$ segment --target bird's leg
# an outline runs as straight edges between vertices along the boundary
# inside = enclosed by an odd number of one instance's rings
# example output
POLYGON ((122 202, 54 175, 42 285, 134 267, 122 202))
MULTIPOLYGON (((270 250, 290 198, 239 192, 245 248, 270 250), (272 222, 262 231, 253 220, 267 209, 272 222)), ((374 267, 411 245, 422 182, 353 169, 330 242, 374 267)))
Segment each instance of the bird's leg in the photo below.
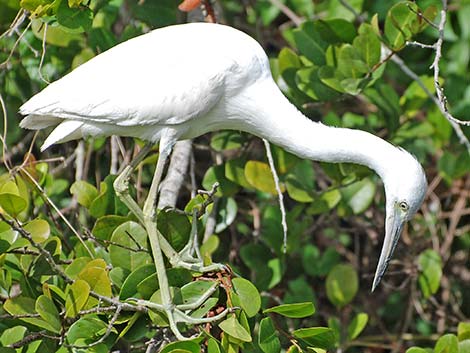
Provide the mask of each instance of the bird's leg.
POLYGON ((178 340, 184 340, 185 338, 180 332, 177 327, 177 323, 175 319, 175 312, 176 308, 172 299, 164 262, 162 250, 160 244, 157 228, 157 221, 155 208, 159 182, 160 182, 165 164, 171 149, 171 145, 166 144, 167 140, 162 138, 160 142, 160 152, 150 189, 143 209, 143 215, 144 225, 146 229, 151 247, 158 281, 161 295, 162 304, 154 308, 165 313, 168 319, 170 327, 178 340))
POLYGON ((127 165, 114 181, 113 185, 116 193, 119 198, 139 220, 144 225, 144 220, 142 211, 140 207, 137 203, 131 196, 129 192, 129 179, 132 173, 137 166, 145 157, 151 149, 153 144, 147 143, 138 153, 128 166, 127 165))
MULTIPOLYGON (((129 179, 133 171, 149 152, 154 144, 147 142, 131 162, 118 176, 115 180, 113 185, 116 193, 119 198, 137 218, 143 226, 145 224, 144 215, 142 210, 135 200, 131 196, 129 192, 129 179)), ((179 256, 177 250, 176 252, 164 236, 157 230, 158 236, 162 250, 169 259, 172 264, 178 263, 179 256)))
MULTIPOLYGON (((131 196, 129 192, 129 178, 134 170, 145 157, 151 149, 153 145, 152 143, 147 143, 139 152, 129 165, 125 167, 115 180, 113 185, 116 193, 120 199, 138 219, 142 225, 145 225, 144 213, 138 204, 131 196)), ((196 261, 192 258, 190 259, 186 257, 185 258, 176 251, 162 234, 156 229, 161 249, 165 255, 169 260, 173 267, 180 267, 195 271, 204 273, 206 272, 219 271, 224 269, 224 265, 212 264, 208 266, 204 266, 202 261, 196 261)), ((169 154, 169 150, 163 161, 160 172, 160 179, 163 172, 165 162, 169 154)), ((150 195, 156 200, 158 185, 156 185, 156 190, 154 190, 152 195, 149 194, 148 200, 150 200, 150 195)), ((152 206, 153 210, 155 208, 153 204, 152 206)), ((160 155, 159 160, 162 159, 160 155)), ((151 207, 149 203, 148 207, 151 207)))
POLYGON ((198 242, 197 219, 198 210, 194 207, 192 218, 192 227, 191 231, 190 236, 187 243, 182 250, 173 257, 169 259, 172 266, 186 268, 186 269, 202 273, 211 272, 228 271, 227 267, 223 264, 215 263, 205 266, 204 267, 204 262, 200 253, 198 242))
POLYGON ((197 219, 197 214, 198 212, 196 208, 194 208, 192 218, 192 226, 188 242, 185 246, 179 253, 181 260, 189 262, 193 262, 197 264, 199 263, 202 264, 203 260, 199 250, 198 242, 197 219))
MULTIPOLYGON (((165 313, 168 319, 171 330, 179 340, 187 339, 180 332, 177 326, 178 321, 190 324, 198 324, 212 322, 217 320, 229 313, 228 309, 219 315, 209 318, 196 319, 189 316, 183 312, 174 304, 172 299, 164 262, 160 239, 157 228, 156 205, 158 186, 162 177, 164 167, 170 153, 172 144, 170 139, 164 134, 160 143, 160 152, 155 171, 148 195, 143 208, 143 213, 144 225, 148 234, 154 260, 161 296, 162 304, 154 308, 165 313)), ((214 291, 217 284, 215 284, 203 295, 203 299, 207 299, 214 291)), ((183 306, 183 310, 191 309, 195 305, 200 303, 199 299, 196 304, 183 306)))

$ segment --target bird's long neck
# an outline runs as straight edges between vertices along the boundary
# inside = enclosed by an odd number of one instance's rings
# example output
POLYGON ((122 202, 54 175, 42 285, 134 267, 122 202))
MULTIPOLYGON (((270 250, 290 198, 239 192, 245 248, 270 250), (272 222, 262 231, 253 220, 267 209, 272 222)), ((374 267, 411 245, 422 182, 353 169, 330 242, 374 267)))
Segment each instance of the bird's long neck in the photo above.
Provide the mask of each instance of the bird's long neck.
POLYGON ((364 131, 351 129, 330 127, 310 120, 306 117, 284 97, 275 84, 268 81, 260 91, 259 86, 251 92, 247 90, 244 94, 241 115, 245 116, 240 123, 239 129, 248 131, 268 140, 273 143, 300 157, 320 161, 337 163, 346 162, 364 165, 376 171, 383 180, 387 174, 387 164, 395 160, 399 152, 397 148, 382 139, 364 131))

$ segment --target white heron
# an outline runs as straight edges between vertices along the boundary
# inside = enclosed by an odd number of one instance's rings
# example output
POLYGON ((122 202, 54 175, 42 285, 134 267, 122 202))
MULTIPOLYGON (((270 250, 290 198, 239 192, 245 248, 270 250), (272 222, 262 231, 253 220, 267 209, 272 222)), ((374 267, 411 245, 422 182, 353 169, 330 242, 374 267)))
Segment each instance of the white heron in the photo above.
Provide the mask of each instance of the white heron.
POLYGON ((20 108, 20 113, 25 116, 19 126, 29 129, 55 127, 42 146, 43 150, 54 144, 90 136, 131 136, 148 142, 134 160, 116 179, 115 188, 122 200, 146 227, 151 245, 161 289, 163 305, 156 308, 167 313, 173 331, 182 340, 175 323, 181 321, 195 323, 204 322, 190 318, 181 311, 189 308, 176 308, 172 303, 165 272, 162 249, 173 265, 209 270, 214 268, 203 268, 202 263, 189 257, 191 250, 178 255, 156 229, 155 206, 158 185, 166 161, 176 140, 193 138, 214 130, 229 129, 245 131, 265 139, 300 157, 318 161, 358 163, 373 169, 383 180, 386 196, 385 238, 372 287, 373 291, 383 276, 405 223, 417 212, 423 200, 427 186, 424 172, 418 161, 408 152, 364 131, 331 127, 310 120, 286 99, 273 80, 267 56, 260 45, 252 38, 244 33, 228 26, 204 23, 194 23, 161 28, 122 43, 95 57, 35 95, 20 108), (160 153, 151 187, 143 209, 130 197, 127 186, 132 170, 158 141, 160 153))

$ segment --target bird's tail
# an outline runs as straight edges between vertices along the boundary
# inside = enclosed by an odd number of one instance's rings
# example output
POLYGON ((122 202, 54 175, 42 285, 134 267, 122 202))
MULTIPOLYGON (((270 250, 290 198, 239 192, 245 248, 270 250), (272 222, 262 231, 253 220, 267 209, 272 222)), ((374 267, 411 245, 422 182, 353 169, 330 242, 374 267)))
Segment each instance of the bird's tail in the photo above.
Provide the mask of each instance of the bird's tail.
POLYGON ((60 124, 56 126, 54 130, 50 133, 41 147, 41 151, 43 151, 49 147, 54 144, 61 143, 81 138, 83 137, 82 130, 83 122, 72 120, 63 120, 60 124))
POLYGON ((61 122, 62 119, 52 116, 47 116, 34 114, 30 114, 25 117, 20 121, 19 126, 22 128, 33 130, 38 130, 57 125, 61 122))

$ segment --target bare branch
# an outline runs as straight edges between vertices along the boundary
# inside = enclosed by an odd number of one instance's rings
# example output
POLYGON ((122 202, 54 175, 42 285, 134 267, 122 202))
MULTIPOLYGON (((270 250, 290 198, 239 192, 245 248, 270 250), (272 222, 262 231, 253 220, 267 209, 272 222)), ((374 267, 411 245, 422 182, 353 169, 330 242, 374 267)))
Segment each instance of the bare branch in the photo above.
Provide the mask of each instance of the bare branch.
POLYGON ((278 0, 270 0, 271 3, 275 6, 285 15, 297 26, 301 26, 300 25, 304 20, 303 18, 299 16, 288 7, 280 1, 278 0))
POLYGON ((455 118, 449 111, 447 105, 447 99, 444 93, 444 88, 440 85, 439 80, 439 76, 440 70, 439 65, 442 55, 442 47, 444 39, 444 28, 446 23, 447 9, 447 0, 442 0, 442 4, 441 17, 438 28, 439 34, 438 39, 435 44, 435 55, 434 60, 430 68, 434 70, 434 83, 439 104, 438 105, 439 109, 446 118, 448 120, 455 123, 467 126, 470 126, 470 121, 466 121, 455 118))
POLYGON ((166 207, 175 208, 179 191, 183 184, 186 174, 191 156, 192 146, 191 140, 185 140, 183 141, 179 141, 175 144, 165 179, 161 182, 159 199, 157 208, 162 209, 166 207))
POLYGON ((47 35, 48 25, 46 22, 44 25, 45 26, 44 29, 42 41, 42 48, 39 66, 38 69, 39 76, 41 80, 47 84, 51 84, 50 83, 46 78, 45 79, 42 73, 42 67, 43 65, 46 52, 46 39, 47 35))
POLYGON ((436 45, 435 43, 431 45, 430 45, 415 41, 406 41, 406 45, 411 46, 417 46, 424 49, 431 49, 435 50, 436 49, 436 45))
POLYGON ((283 230, 283 252, 285 253, 287 249, 287 235, 288 229, 286 219, 286 212, 284 204, 283 195, 280 187, 279 178, 275 167, 273 158, 269 143, 266 139, 262 139, 264 143, 268 160, 273 177, 276 189, 278 196, 279 205, 281 213, 281 222, 283 230))

